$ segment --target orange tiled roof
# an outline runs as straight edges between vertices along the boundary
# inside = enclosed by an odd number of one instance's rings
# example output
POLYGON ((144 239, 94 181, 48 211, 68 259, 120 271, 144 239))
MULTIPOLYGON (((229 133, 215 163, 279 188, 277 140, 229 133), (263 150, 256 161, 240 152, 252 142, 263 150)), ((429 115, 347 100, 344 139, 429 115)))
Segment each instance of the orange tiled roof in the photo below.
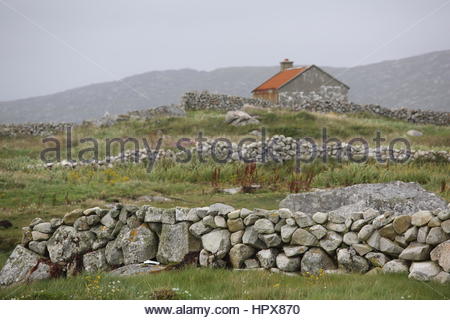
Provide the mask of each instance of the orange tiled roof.
POLYGON ((254 91, 262 91, 272 89, 278 89, 289 81, 293 79, 302 73, 307 69, 307 67, 304 67, 300 68, 294 68, 281 71, 269 79, 253 90, 254 91))

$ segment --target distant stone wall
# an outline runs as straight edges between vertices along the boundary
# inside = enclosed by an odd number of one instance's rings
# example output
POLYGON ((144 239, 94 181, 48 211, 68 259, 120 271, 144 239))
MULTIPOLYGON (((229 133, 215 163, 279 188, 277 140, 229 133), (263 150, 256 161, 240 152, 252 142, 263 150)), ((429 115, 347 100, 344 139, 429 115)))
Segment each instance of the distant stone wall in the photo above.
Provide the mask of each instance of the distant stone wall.
MULTIPOLYGON (((222 141, 208 140, 196 143, 189 150, 193 155, 200 151, 205 159, 219 159, 225 162, 254 162, 258 163, 275 162, 281 163, 295 159, 299 155, 301 159, 310 159, 312 151, 309 142, 298 143, 296 138, 279 135, 265 138, 264 145, 261 137, 255 138, 254 142, 245 143, 239 148, 235 142, 230 145, 222 141)), ((122 153, 97 161, 67 161, 42 163, 32 168, 74 168, 82 166, 92 166, 97 167, 112 166, 123 163, 145 163, 154 155, 144 148, 137 150, 128 150, 122 153)), ((365 156, 364 148, 349 145, 343 141, 341 145, 331 144, 324 149, 322 145, 317 145, 317 159, 323 159, 325 154, 330 158, 339 159, 344 162, 351 158, 360 159, 365 156)), ((411 150, 408 161, 425 160, 450 162, 450 152, 445 150, 411 150)), ((179 161, 186 158, 186 152, 172 149, 161 149, 156 156, 157 160, 165 159, 166 160, 179 161)), ((375 159, 379 158, 383 161, 388 161, 391 157, 389 147, 383 146, 378 150, 374 148, 368 148, 367 159, 375 159)), ((407 158, 406 150, 393 149, 392 154, 395 159, 399 160, 407 158)))
POLYGON ((27 123, 23 124, 0 124, 0 136, 9 136, 13 137, 18 136, 47 136, 52 135, 56 133, 64 131, 65 127, 72 126, 74 125, 71 123, 27 123))
POLYGON ((361 105, 353 103, 346 103, 335 101, 314 100, 301 105, 293 106, 294 110, 302 110, 314 112, 327 113, 331 112, 340 113, 350 113, 367 112, 394 119, 402 120, 419 124, 431 124, 447 126, 450 125, 450 112, 427 111, 419 110, 413 110, 404 108, 398 109, 390 109, 382 107, 378 105, 361 105))
POLYGON ((430 210, 407 214, 399 212, 380 212, 372 208, 362 211, 351 211, 343 213, 329 212, 305 213, 284 208, 276 210, 250 209, 236 209, 226 204, 214 204, 209 207, 160 209, 146 205, 139 207, 119 204, 109 208, 78 209, 68 213, 61 219, 56 218, 46 222, 36 217, 28 227, 23 228, 23 241, 15 249, 0 272, 0 285, 10 285, 14 283, 76 274, 82 271, 94 273, 100 271, 142 269, 146 261, 155 260, 164 265, 190 262, 205 267, 229 267, 239 269, 266 269, 271 271, 293 274, 305 274, 347 272, 367 273, 388 272, 406 272, 412 279, 450 281, 450 209, 430 206, 430 210))
POLYGON ((138 110, 119 115, 111 115, 107 113, 100 119, 89 121, 83 121, 83 123, 35 123, 13 124, 0 124, 0 136, 8 136, 12 137, 21 136, 49 136, 64 131, 68 126, 91 125, 101 127, 108 127, 120 122, 135 120, 147 120, 156 117, 180 117, 185 116, 185 111, 178 106, 174 105, 167 105, 165 106, 161 106, 154 108, 138 110))
POLYGON ((183 96, 181 102, 181 107, 185 109, 186 111, 191 110, 205 110, 214 109, 227 111, 230 110, 237 110, 241 109, 244 105, 248 104, 261 107, 270 107, 274 105, 270 102, 262 99, 248 98, 235 96, 231 96, 223 94, 212 94, 206 91, 200 92, 194 92, 186 92, 183 96))
MULTIPOLYGON (((180 107, 173 105, 143 110, 132 111, 122 115, 106 115, 100 119, 93 121, 85 121, 84 124, 100 126, 111 126, 118 122, 140 119, 146 120, 156 116, 185 116, 185 111, 194 110, 221 110, 225 111, 242 109, 246 104, 265 108, 274 107, 288 108, 296 110, 325 113, 333 112, 338 113, 347 113, 368 112, 382 116, 419 124, 433 124, 446 126, 450 125, 450 112, 424 111, 420 110, 400 109, 393 110, 375 105, 361 105, 349 102, 332 100, 319 100, 318 96, 312 95, 305 96, 300 93, 289 96, 284 93, 279 93, 283 105, 275 105, 266 100, 225 95, 221 94, 213 94, 205 92, 188 92, 183 95, 180 107)), ((62 131, 68 126, 75 126, 75 123, 27 123, 23 124, 0 124, 0 136, 48 136, 62 131)), ((331 91, 327 94, 333 95, 335 91, 331 91)), ((338 96, 337 98, 343 98, 343 96, 338 96)))
POLYGON ((382 107, 378 105, 361 105, 345 101, 344 96, 334 96, 334 91, 322 94, 328 94, 334 98, 331 100, 324 100, 318 99, 319 95, 310 95, 306 96, 300 93, 294 94, 280 93, 281 105, 275 105, 266 100, 231 96, 220 94, 213 94, 206 92, 187 92, 182 98, 181 106, 186 110, 206 110, 210 109, 225 110, 239 110, 246 104, 267 108, 272 107, 277 107, 314 112, 328 113, 332 112, 337 113, 350 113, 367 112, 390 118, 407 121, 413 123, 421 124, 450 125, 450 112, 427 111, 404 109, 390 109, 382 107))

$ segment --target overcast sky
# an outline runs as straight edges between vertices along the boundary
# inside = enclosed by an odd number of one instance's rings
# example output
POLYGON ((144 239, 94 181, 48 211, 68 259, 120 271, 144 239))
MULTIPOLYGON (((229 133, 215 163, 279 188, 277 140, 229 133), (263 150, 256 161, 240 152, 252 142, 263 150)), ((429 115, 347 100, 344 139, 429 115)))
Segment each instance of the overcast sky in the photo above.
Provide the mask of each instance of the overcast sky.
POLYGON ((64 0, 0 0, 0 101, 51 93, 92 83, 117 79, 145 71, 187 68, 206 70, 230 66, 267 66, 277 64, 280 59, 287 57, 299 64, 314 64, 332 66, 351 66, 410 56, 433 51, 450 49, 450 0, 386 0, 380 1, 343 0, 337 1, 261 0, 64 0))

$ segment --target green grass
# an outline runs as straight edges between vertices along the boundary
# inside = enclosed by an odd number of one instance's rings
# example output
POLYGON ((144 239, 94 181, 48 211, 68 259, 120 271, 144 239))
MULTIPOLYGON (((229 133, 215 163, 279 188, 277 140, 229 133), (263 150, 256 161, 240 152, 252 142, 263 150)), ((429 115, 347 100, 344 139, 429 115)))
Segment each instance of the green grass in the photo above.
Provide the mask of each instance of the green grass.
POLYGON ((159 296, 167 297, 167 291, 172 294, 172 299, 277 299, 281 300, 292 299, 422 299, 448 299, 450 295, 450 286, 432 282, 424 283, 407 279, 407 274, 365 275, 350 274, 342 275, 324 275, 317 279, 303 276, 294 277, 262 271, 237 271, 201 268, 188 268, 181 270, 177 270, 151 274, 126 277, 114 277, 104 274, 82 276, 64 279, 44 280, 25 285, 20 285, 0 290, 0 299, 153 299, 159 296))
MULTIPOLYGON (((80 150, 93 146, 91 143, 80 143, 80 139, 88 136, 99 140, 100 157, 104 156, 106 139, 116 137, 120 138, 133 137, 139 139, 146 138, 153 148, 159 137, 163 137, 164 147, 174 147, 176 141, 181 137, 196 138, 201 131, 205 137, 228 137, 234 140, 247 136, 253 130, 265 127, 269 136, 281 134, 298 138, 307 136, 317 139, 321 138, 322 128, 327 128, 329 137, 336 137, 346 142, 355 137, 365 137, 371 144, 377 130, 381 132, 383 138, 390 140, 396 137, 405 137, 411 142, 413 149, 437 149, 450 150, 450 127, 430 125, 417 125, 402 121, 399 121, 368 114, 363 115, 357 114, 338 115, 334 114, 320 114, 305 112, 296 112, 284 110, 261 110, 255 109, 248 112, 260 118, 260 124, 240 127, 229 126, 224 124, 224 113, 216 111, 196 111, 188 112, 186 117, 179 118, 175 117, 157 118, 144 121, 138 120, 122 122, 108 128, 100 128, 88 125, 76 127, 73 133, 73 154, 77 155, 80 150), (411 129, 416 129, 421 131, 425 134, 420 137, 412 137, 406 136, 406 132, 411 129)), ((39 154, 46 145, 42 143, 42 137, 0 137, 0 159, 39 159, 39 154)), ((55 136, 60 140, 63 148, 66 142, 64 132, 55 136)), ((113 153, 119 152, 119 147, 117 143, 111 145, 113 153)), ((64 149, 61 157, 66 158, 64 149)), ((50 142, 47 146, 55 146, 50 142)), ((132 148, 132 143, 127 146, 132 148)))
MULTIPOLYGON (((22 227, 27 225, 34 217, 38 216, 47 220, 53 217, 60 217, 70 210, 80 207, 85 208, 118 201, 126 203, 140 203, 136 200, 142 195, 161 195, 174 199, 170 202, 153 204, 157 206, 166 207, 182 206, 189 207, 208 205, 217 202, 222 202, 238 207, 275 209, 278 204, 290 191, 290 180, 303 178, 293 175, 293 163, 259 165, 255 175, 251 177, 253 183, 260 184, 262 188, 251 194, 241 193, 233 195, 218 192, 217 189, 240 186, 244 164, 235 163, 222 165, 209 162, 204 164, 194 161, 187 164, 180 164, 164 162, 157 163, 152 172, 148 174, 144 165, 129 164, 118 166, 112 169, 95 169, 88 166, 72 170, 64 169, 47 170, 43 169, 0 170, 0 220, 7 219, 13 223, 14 227, 6 230, 0 230, 0 250, 9 250, 20 240, 22 227), (219 179, 212 185, 212 176, 215 169, 220 169, 219 179)), ((367 164, 335 163, 324 164, 317 162, 303 167, 304 172, 315 172, 310 188, 329 188, 364 183, 388 182, 393 181, 418 182, 426 189, 438 194, 446 200, 450 200, 450 163, 440 162, 412 162, 408 164, 383 165, 372 162, 367 164), (443 182, 447 186, 442 189, 443 182)))

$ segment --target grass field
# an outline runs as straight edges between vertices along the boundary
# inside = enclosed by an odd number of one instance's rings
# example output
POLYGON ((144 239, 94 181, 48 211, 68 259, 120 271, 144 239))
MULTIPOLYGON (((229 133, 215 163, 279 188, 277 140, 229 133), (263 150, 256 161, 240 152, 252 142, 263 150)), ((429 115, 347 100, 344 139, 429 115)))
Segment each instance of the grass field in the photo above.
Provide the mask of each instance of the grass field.
POLYGON ((152 274, 124 277, 114 277, 103 274, 94 274, 65 279, 46 280, 25 285, 17 286, 4 289, 0 289, 0 299, 164 299, 320 299, 450 299, 450 286, 432 282, 426 283, 409 280, 406 274, 372 275, 359 275, 355 274, 337 275, 326 275, 316 278, 301 276, 296 277, 262 271, 239 271, 189 268, 176 270, 152 274))
MULTIPOLYGON (((96 169, 89 167, 73 169, 29 169, 28 165, 39 163, 39 152, 44 148, 41 137, 0 137, 0 220, 8 218, 14 225, 13 229, 0 230, 0 250, 9 250, 20 240, 20 229, 37 216, 47 219, 63 215, 73 208, 94 206, 116 201, 135 204, 141 195, 161 195, 174 199, 170 202, 154 204, 160 206, 201 206, 217 202, 225 202, 238 207, 253 207, 276 208, 279 201, 289 193, 291 182, 303 178, 294 175, 292 162, 282 165, 270 164, 258 166, 256 174, 249 178, 254 183, 262 185, 256 193, 231 195, 216 192, 221 188, 240 186, 244 165, 235 163, 223 165, 211 162, 205 164, 195 160, 185 164, 176 164, 166 161, 160 161, 149 175, 143 165, 124 164, 107 169, 96 169), (212 173, 220 169, 218 177, 214 178, 212 173)), ((171 148, 173 141, 182 136, 194 138, 200 130, 207 137, 225 136, 235 140, 244 137, 250 130, 266 127, 269 135, 280 134, 297 137, 306 136, 318 138, 322 128, 326 127, 330 135, 345 141, 352 137, 361 136, 370 140, 378 129, 388 139, 405 135, 407 130, 414 128, 425 132, 423 137, 410 137, 413 148, 450 150, 450 128, 430 125, 416 125, 366 114, 342 115, 272 110, 251 110, 261 121, 260 125, 234 127, 223 125, 224 114, 216 111, 190 112, 183 118, 158 118, 146 121, 135 121, 123 122, 107 128, 87 126, 76 127, 74 131, 74 153, 88 146, 76 142, 83 137, 95 137, 103 144, 106 138, 122 137, 148 138, 152 143, 161 135, 166 146, 171 148)), ((388 182, 396 180, 418 182, 428 190, 439 194, 450 201, 450 164, 446 162, 412 162, 408 164, 384 165, 371 162, 366 164, 336 163, 331 162, 326 165, 318 161, 304 168, 314 176, 309 188, 326 188, 363 183, 388 182)), ((64 143, 64 135, 59 139, 64 143)), ((63 148, 62 159, 66 155, 63 148)))
MULTIPOLYGON (((13 228, 0 230, 0 265, 20 239, 22 227, 27 225, 35 217, 47 219, 61 216, 75 208, 86 208, 118 201, 130 204, 146 204, 137 200, 140 196, 160 195, 170 198, 170 202, 151 204, 162 207, 184 206, 188 207, 208 205, 219 201, 238 207, 275 209, 282 198, 292 191, 292 181, 305 181, 307 174, 313 177, 301 192, 317 188, 327 188, 357 184, 396 181, 414 182, 450 201, 450 163, 442 161, 417 161, 404 164, 378 164, 374 162, 363 164, 329 162, 325 164, 318 161, 304 167, 302 175, 294 174, 293 163, 258 165, 256 172, 246 179, 262 187, 253 193, 224 194, 220 189, 241 186, 244 164, 232 163, 226 164, 191 162, 183 165, 165 161, 158 162, 150 174, 143 165, 124 164, 109 168, 97 169, 90 167, 71 169, 30 169, 29 165, 39 163, 39 154, 44 147, 41 137, 0 137, 0 220, 6 219, 12 222, 13 228)), ((83 278, 45 281, 0 291, 1 298, 49 298, 62 299, 105 298, 148 299, 154 291, 164 288, 178 288, 189 291, 191 296, 176 295, 176 298, 249 299, 398 299, 402 298, 437 299, 450 295, 449 289, 435 284, 425 284, 407 280, 405 275, 360 276, 356 275, 328 276, 316 281, 302 277, 293 278, 280 275, 218 270, 187 270, 120 279, 120 288, 113 295, 107 294, 109 284, 116 279, 100 274, 99 290, 86 290, 90 280, 83 278)), ((363 137, 371 140, 378 129, 384 138, 406 137, 406 130, 415 129, 424 132, 423 137, 408 137, 414 149, 450 150, 450 128, 430 125, 416 125, 365 114, 343 115, 267 110, 250 110, 260 118, 261 124, 237 128, 224 125, 224 114, 217 112, 189 112, 186 118, 157 118, 152 120, 123 122, 107 128, 87 126, 76 127, 74 131, 74 153, 88 146, 79 143, 79 139, 90 136, 99 139, 102 147, 106 138, 123 137, 147 138, 152 144, 161 136, 166 147, 173 147, 174 141, 181 137, 195 138, 200 130, 207 137, 227 137, 233 140, 248 136, 249 131, 266 127, 268 135, 283 134, 287 136, 320 138, 321 128, 327 128, 329 135, 346 141, 354 137, 363 137)), ((57 137, 64 143, 64 134, 57 137)))

